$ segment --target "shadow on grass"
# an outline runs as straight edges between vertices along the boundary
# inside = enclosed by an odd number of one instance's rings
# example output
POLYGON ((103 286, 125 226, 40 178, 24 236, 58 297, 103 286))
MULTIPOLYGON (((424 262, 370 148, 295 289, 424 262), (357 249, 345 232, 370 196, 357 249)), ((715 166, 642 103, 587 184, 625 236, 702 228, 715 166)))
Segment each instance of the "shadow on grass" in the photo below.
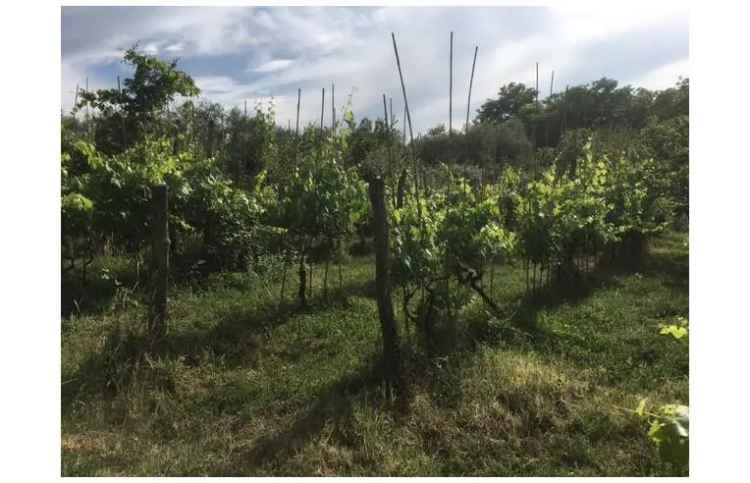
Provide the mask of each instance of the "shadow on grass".
POLYGON ((554 282, 532 293, 522 293, 500 302, 502 313, 493 315, 489 307, 483 306, 464 314, 461 321, 445 317, 435 322, 434 339, 426 352, 423 365, 413 378, 422 382, 442 405, 451 405, 461 397, 459 386, 461 374, 454 367, 483 344, 494 346, 500 345, 537 352, 543 352, 566 343, 559 335, 544 327, 540 320, 541 314, 565 305, 574 307, 584 303, 598 291, 624 287, 623 278, 638 273, 657 278, 666 286, 687 290, 688 280, 687 256, 667 250, 647 252, 640 261, 628 260, 611 261, 604 258, 590 272, 577 274, 577 278, 563 282, 554 282), (455 326, 463 326, 461 331, 455 326))
POLYGON ((284 429, 273 434, 261 437, 251 448, 241 453, 230 463, 230 467, 243 476, 253 475, 253 470, 265 468, 275 474, 274 468, 284 467, 291 457, 317 436, 321 435, 326 427, 331 427, 331 436, 339 443, 355 448, 360 442, 355 427, 354 406, 364 395, 368 406, 389 412, 398 417, 403 414, 408 403, 405 398, 392 398, 388 396, 384 386, 383 365, 381 358, 373 358, 363 364, 358 371, 348 374, 326 387, 312 404, 284 429))
MULTIPOLYGON (((155 388, 170 390, 173 385, 163 373, 151 378, 154 372, 146 358, 152 361, 167 361, 180 359, 188 366, 198 366, 206 354, 219 359, 229 369, 241 366, 253 367, 256 363, 258 350, 275 328, 285 324, 301 314, 311 314, 324 312, 334 307, 348 304, 348 298, 353 295, 370 296, 374 290, 374 281, 355 282, 331 290, 325 299, 322 294, 311 299, 305 307, 300 307, 298 300, 286 298, 281 304, 278 300, 254 306, 234 306, 221 316, 217 324, 206 330, 192 329, 168 333, 165 339, 152 349, 143 328, 145 324, 137 324, 138 328, 117 326, 103 335, 104 347, 99 351, 92 353, 62 386, 62 410, 64 415, 74 402, 82 398, 96 394, 114 396, 136 379, 141 383, 153 384, 155 388)), ((284 355, 293 361, 302 355, 302 349, 289 351, 284 355)))

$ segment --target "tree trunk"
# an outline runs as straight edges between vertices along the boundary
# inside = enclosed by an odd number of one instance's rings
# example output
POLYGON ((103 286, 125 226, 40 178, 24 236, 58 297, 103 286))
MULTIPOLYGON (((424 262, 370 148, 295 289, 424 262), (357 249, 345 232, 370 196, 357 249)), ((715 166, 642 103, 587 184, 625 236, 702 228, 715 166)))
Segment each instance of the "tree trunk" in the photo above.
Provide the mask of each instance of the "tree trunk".
POLYGON ((386 379, 389 386, 398 389, 401 385, 401 366, 398 329, 396 325, 390 290, 390 284, 388 268, 389 248, 389 234, 387 214, 386 210, 384 182, 382 178, 374 178, 369 181, 369 194, 374 216, 375 258, 375 270, 377 303, 383 338, 383 357, 386 379))

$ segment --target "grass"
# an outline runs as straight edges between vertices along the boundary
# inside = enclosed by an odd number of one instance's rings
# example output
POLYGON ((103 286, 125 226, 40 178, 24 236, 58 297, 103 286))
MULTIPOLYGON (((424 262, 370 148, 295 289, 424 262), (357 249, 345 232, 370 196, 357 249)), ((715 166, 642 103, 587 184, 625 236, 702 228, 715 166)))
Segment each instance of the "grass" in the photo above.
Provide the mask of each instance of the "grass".
MULTIPOLYGON (((163 350, 150 357, 138 357, 145 306, 134 298, 119 297, 115 308, 92 304, 96 309, 64 319, 62 353, 62 474, 67 476, 292 475, 508 476, 669 475, 680 473, 661 463, 646 436, 646 425, 630 412, 644 396, 653 403, 688 402, 688 347, 658 333, 658 325, 688 314, 688 252, 685 234, 670 233, 654 241, 649 254, 637 272, 604 267, 591 274, 584 291, 563 296, 552 290, 533 301, 524 297, 522 267, 496 267, 494 298, 508 311, 503 318, 492 317, 478 299, 436 325, 439 341, 427 357, 411 335, 403 337, 409 393, 408 405, 395 404, 387 397, 379 377, 380 338, 369 257, 355 258, 344 267, 343 287, 339 290, 336 270, 331 270, 332 295, 323 303, 320 272, 317 268, 312 305, 299 311, 291 299, 296 284, 287 280, 287 302, 279 303, 279 284, 235 273, 214 279, 207 287, 174 289, 170 295, 170 332, 163 350)), ((396 290, 394 305, 400 313, 396 290)))

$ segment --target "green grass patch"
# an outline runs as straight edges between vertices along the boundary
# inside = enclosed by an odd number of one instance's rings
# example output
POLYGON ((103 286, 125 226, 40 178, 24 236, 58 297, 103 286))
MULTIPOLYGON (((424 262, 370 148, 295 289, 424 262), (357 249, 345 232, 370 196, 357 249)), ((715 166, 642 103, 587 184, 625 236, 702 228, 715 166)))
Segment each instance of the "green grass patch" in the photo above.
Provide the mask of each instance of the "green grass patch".
MULTIPOLYGON (((673 475, 678 473, 661 463, 646 436, 646 424, 630 412, 644 396, 654 403, 688 403, 688 351, 686 345, 657 333, 660 324, 688 314, 688 235, 672 232, 654 241, 643 264, 635 271, 603 267, 590 274, 581 293, 561 295, 553 289, 534 299, 525 297, 522 267, 496 266, 492 297, 508 312, 502 317, 492 316, 479 298, 437 323, 439 342, 426 356, 413 333, 402 330, 409 395, 407 407, 389 401, 379 377, 380 330, 373 293, 373 265, 370 257, 356 257, 343 267, 340 287, 336 266, 330 266, 328 300, 323 296, 322 267, 316 266, 311 304, 304 311, 295 307, 296 277, 290 267, 284 300, 280 300, 280 275, 263 279, 246 274, 223 274, 195 287, 175 287, 170 294, 168 338, 160 352, 144 358, 140 350, 146 307, 136 292, 116 303, 92 304, 63 320, 62 355, 62 474, 66 476, 296 475, 503 476, 673 475)), ((395 291, 394 307, 400 318, 399 290, 395 291)))

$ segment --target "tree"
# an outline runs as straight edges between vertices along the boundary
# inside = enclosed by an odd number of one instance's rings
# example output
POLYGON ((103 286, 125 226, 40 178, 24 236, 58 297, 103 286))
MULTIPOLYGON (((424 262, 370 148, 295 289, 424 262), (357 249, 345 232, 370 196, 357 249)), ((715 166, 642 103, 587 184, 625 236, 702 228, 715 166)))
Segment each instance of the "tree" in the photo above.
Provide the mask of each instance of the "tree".
POLYGON ((512 82, 501 87, 497 99, 489 99, 479 108, 477 120, 481 123, 501 123, 519 115, 524 107, 528 104, 534 103, 537 95, 536 89, 526 87, 523 83, 518 83, 512 82))
POLYGON ((137 45, 125 51, 123 62, 134 67, 133 77, 124 80, 122 88, 102 89, 95 91, 82 91, 76 109, 86 106, 90 106, 97 110, 100 116, 95 133, 97 148, 106 154, 113 154, 121 152, 141 140, 146 133, 157 134, 162 121, 161 114, 178 95, 186 97, 197 96, 200 91, 188 74, 177 69, 178 59, 168 62, 138 52, 137 45))

